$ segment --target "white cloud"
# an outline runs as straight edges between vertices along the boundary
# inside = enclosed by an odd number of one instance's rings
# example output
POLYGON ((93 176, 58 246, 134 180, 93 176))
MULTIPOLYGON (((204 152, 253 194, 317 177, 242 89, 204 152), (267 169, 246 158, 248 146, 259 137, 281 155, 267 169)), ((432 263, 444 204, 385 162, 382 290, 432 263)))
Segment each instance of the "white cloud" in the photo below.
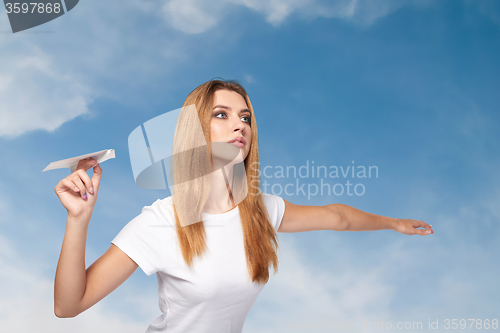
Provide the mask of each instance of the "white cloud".
MULTIPOLYGON (((195 54, 193 45, 182 36, 170 35, 159 39, 145 48, 141 38, 137 38, 137 25, 154 15, 160 15, 176 29, 192 34, 204 32, 216 26, 234 9, 242 6, 262 14, 271 25, 278 26, 293 13, 301 17, 328 17, 345 19, 360 24, 369 24, 403 6, 402 2, 391 0, 370 1, 366 0, 346 0, 335 2, 324 2, 317 0, 219 0, 210 2, 198 0, 175 0, 164 2, 162 11, 154 1, 123 1, 119 7, 101 2, 93 2, 86 5, 81 4, 66 16, 48 23, 43 27, 57 33, 42 35, 31 34, 0 35, 0 44, 4 50, 0 72, 0 137, 15 137, 34 130, 52 131, 76 117, 89 114, 89 106, 95 98, 102 97, 120 100, 131 98, 138 85, 151 83, 151 77, 158 77, 159 61, 164 74, 190 61, 190 54, 195 54), (63 35, 66 31, 79 32, 73 39, 63 35), (111 16, 125 18, 114 22, 109 20, 111 16)), ((146 34, 157 30, 153 23, 152 27, 145 27, 146 34)), ((6 16, 0 22, 0 26, 8 28, 6 16)), ((413 1, 403 5, 413 5, 421 2, 413 1)))
MULTIPOLYGON (((53 281, 43 277, 41 273, 40 264, 20 255, 13 245, 4 237, 0 235, 0 284, 0 326, 4 332, 39 332, 62 333, 73 332, 78 333, 99 332, 134 333, 146 331, 147 323, 138 323, 128 319, 127 314, 116 313, 99 303, 93 307, 75 318, 63 319, 55 317, 53 310, 53 281)), ((139 297, 135 301, 144 304, 144 300, 139 297)))
POLYGON ((191 55, 199 53, 192 49, 199 47, 179 34, 160 34, 157 29, 164 29, 162 21, 158 16, 162 4, 151 1, 128 0, 120 2, 120 6, 110 3, 95 1, 81 2, 70 13, 25 33, 9 34, 10 26, 6 15, 0 15, 2 59, 0 66, 0 138, 13 138, 34 130, 53 131, 63 124, 79 116, 93 117, 89 105, 97 98, 105 98, 129 105, 141 98, 138 87, 147 87, 153 80, 167 76, 181 64, 186 65, 191 61, 191 55), (144 36, 154 33, 153 42, 144 43, 144 36), (49 34, 35 34, 37 30, 45 30, 54 32, 49 34))
POLYGON ((267 22, 277 27, 294 12, 302 16, 312 18, 318 17, 337 18, 347 20, 359 25, 368 26, 378 19, 388 15, 405 6, 427 6, 430 0, 411 1, 389 0, 341 0, 328 2, 315 0, 220 0, 207 2, 200 0, 172 0, 166 2, 163 8, 166 21, 175 28, 187 33, 202 33, 214 27, 226 17, 235 6, 243 6, 260 13, 265 16, 267 22))
POLYGON ((292 13, 302 7, 312 4, 315 0, 296 0, 292 1, 278 0, 263 1, 257 0, 219 0, 210 2, 199 0, 172 0, 165 3, 163 10, 167 22, 175 28, 187 33, 202 33, 215 26, 228 15, 229 12, 236 6, 243 6, 252 9, 265 15, 267 21, 274 25, 278 25, 287 17, 292 13))
POLYGON ((318 13, 318 15, 329 17, 339 18, 348 20, 360 25, 370 25, 378 19, 387 15, 405 6, 413 4, 412 2, 395 0, 345 0, 336 2, 332 7, 323 7, 324 11, 318 13))
MULTIPOLYGON (((246 325, 246 332, 283 333, 294 329, 292 325, 313 323, 338 322, 361 319, 373 322, 389 321, 395 325, 398 321, 405 322, 421 321, 426 326, 429 319, 466 316, 478 312, 485 318, 498 312, 497 300, 500 294, 496 281, 500 268, 497 258, 499 240, 498 228, 490 228, 482 233, 479 222, 499 212, 493 204, 500 196, 496 195, 482 205, 480 200, 458 208, 453 215, 439 214, 438 209, 425 199, 421 206, 417 199, 412 201, 420 209, 408 210, 417 212, 425 209, 433 219, 435 234, 428 236, 407 236, 396 233, 379 235, 375 232, 356 234, 327 232, 316 238, 314 245, 296 241, 303 236, 280 234, 280 245, 281 249, 279 273, 271 278, 252 310, 246 325), (324 250, 313 253, 311 248, 324 250), (366 249, 367 239, 371 249, 366 249)), ((374 331, 362 326, 356 331, 365 332, 374 331)), ((321 332, 326 329, 311 329, 307 332, 321 332)))
POLYGON ((89 89, 81 85, 69 74, 63 73, 60 68, 54 63, 53 58, 36 46, 24 48, 24 52, 6 56, 2 58, 3 65, 0 71, 0 113, 1 117, 0 128, 0 136, 13 137, 20 135, 28 131, 39 129, 52 131, 65 122, 77 116, 88 112, 87 106, 91 101, 89 89))
MULTIPOLYGON (((119 6, 93 1, 79 5, 65 16, 44 24, 42 29, 55 32, 50 34, 41 34, 29 33, 39 29, 22 33, 12 34, 7 33, 10 28, 6 15, 0 22, 0 26, 6 29, 0 36, 0 45, 2 49, 2 62, 0 66, 0 137, 13 138, 33 130, 53 131, 66 122, 83 115, 87 118, 92 115, 88 107, 96 97, 120 99, 130 95, 125 88, 138 85, 150 78, 150 74, 158 72, 158 59, 151 61, 161 50, 145 50, 141 38, 137 38, 137 22, 149 16, 152 9, 152 2, 122 1, 119 6), (111 18, 120 17, 115 23, 111 18)), ((167 48, 161 43, 153 45, 162 49, 167 48)), ((169 67, 162 63, 162 68, 169 67)))
POLYGON ((182 31, 189 33, 201 33, 211 28, 217 24, 224 14, 223 14, 220 6, 224 4, 216 1, 210 2, 199 0, 174 0, 169 2, 168 2, 163 6, 163 10, 166 15, 166 19, 172 26, 182 31))
POLYGON ((267 1, 257 0, 231 0, 228 2, 235 4, 243 5, 249 8, 261 13, 265 15, 267 21, 274 25, 278 25, 284 20, 291 14, 296 11, 300 10, 309 6, 314 6, 315 0, 271 0, 267 1))
POLYGON ((394 297, 396 288, 389 283, 386 278, 390 272, 384 264, 375 264, 369 267, 360 267, 340 258, 346 254, 345 249, 341 241, 342 236, 335 236, 331 233, 332 243, 338 244, 338 253, 317 253, 328 263, 319 267, 307 262, 307 256, 299 254, 306 252, 304 248, 296 244, 292 237, 280 238, 280 244, 281 252, 279 273, 271 278, 251 313, 252 320, 247 322, 246 327, 249 332, 287 332, 296 325, 317 322, 355 320, 359 318, 371 319, 375 321, 379 318, 387 318, 390 312, 389 306, 394 297))

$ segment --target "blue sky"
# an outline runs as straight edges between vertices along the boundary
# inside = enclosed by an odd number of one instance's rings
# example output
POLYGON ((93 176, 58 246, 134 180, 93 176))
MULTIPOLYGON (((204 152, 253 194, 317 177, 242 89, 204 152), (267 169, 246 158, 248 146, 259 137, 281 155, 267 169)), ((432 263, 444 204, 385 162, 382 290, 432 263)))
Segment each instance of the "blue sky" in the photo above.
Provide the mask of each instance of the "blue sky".
MULTIPOLYGON (((134 182, 126 141, 131 131, 145 121, 181 106, 189 91, 213 77, 239 80, 247 89, 256 113, 262 166, 300 166, 308 164, 331 166, 377 166, 378 178, 323 178, 328 184, 363 184, 364 195, 290 195, 274 192, 290 202, 307 205, 346 204, 375 214, 423 220, 433 225, 435 234, 427 237, 401 235, 393 231, 343 233, 326 231, 280 235, 280 267, 256 301, 246 321, 244 332, 320 332, 326 329, 295 329, 293 323, 366 321, 377 322, 422 322, 425 332, 430 319, 444 329, 445 319, 498 319, 500 288, 496 282, 499 274, 500 164, 500 97, 500 7, 497 1, 322 1, 306 0, 162 1, 139 1, 101 2, 81 1, 71 12, 55 20, 22 33, 11 34, 6 13, 0 14, 0 179, 0 327, 14 331, 85 332, 92 330, 114 332, 141 332, 158 316, 156 279, 139 271, 99 304, 74 319, 58 319, 53 315, 52 284, 65 227, 66 212, 52 189, 70 169, 41 172, 50 162, 109 148, 116 149, 116 158, 104 163, 101 187, 88 234, 87 264, 98 258, 125 224, 140 213, 142 208, 167 195, 166 191, 141 189, 134 182)), ((296 178, 262 178, 279 190, 296 178)), ((299 179, 302 185, 320 184, 320 178, 299 179)), ((360 325, 358 332, 374 331, 360 325)))

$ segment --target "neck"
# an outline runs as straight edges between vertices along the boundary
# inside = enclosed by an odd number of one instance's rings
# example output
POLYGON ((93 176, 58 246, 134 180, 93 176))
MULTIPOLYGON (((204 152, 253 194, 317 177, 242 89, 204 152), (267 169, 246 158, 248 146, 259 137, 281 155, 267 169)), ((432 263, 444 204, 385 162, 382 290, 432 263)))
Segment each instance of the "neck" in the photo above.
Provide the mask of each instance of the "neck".
POLYGON ((234 201, 231 192, 230 184, 233 177, 233 164, 229 164, 211 174, 211 191, 209 197, 206 202, 203 211, 207 213, 214 214, 220 214, 226 212, 235 208, 234 201))

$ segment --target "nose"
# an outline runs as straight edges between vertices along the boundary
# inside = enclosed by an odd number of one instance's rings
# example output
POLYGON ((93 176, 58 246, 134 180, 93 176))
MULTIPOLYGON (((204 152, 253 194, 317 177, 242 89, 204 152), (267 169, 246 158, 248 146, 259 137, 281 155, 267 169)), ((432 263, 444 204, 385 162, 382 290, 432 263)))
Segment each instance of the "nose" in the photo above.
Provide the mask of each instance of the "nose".
POLYGON ((240 131, 242 135, 245 128, 245 124, 243 124, 241 120, 239 118, 235 118, 237 119, 232 123, 233 132, 237 132, 240 131))
POLYGON ((236 132, 240 131, 240 132, 242 135, 245 128, 243 125, 238 125, 236 126, 235 126, 233 131, 236 132))

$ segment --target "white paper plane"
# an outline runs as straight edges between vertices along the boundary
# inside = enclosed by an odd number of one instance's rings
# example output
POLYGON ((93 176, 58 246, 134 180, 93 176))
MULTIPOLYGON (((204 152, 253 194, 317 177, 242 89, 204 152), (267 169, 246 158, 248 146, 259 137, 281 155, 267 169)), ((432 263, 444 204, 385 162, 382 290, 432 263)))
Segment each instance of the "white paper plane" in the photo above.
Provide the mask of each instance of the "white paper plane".
POLYGON ((99 164, 107 160, 115 157, 115 149, 107 149, 100 151, 96 152, 75 157, 70 158, 63 160, 52 162, 41 172, 61 168, 70 168, 72 174, 76 170, 79 160, 90 158, 97 161, 99 164))

